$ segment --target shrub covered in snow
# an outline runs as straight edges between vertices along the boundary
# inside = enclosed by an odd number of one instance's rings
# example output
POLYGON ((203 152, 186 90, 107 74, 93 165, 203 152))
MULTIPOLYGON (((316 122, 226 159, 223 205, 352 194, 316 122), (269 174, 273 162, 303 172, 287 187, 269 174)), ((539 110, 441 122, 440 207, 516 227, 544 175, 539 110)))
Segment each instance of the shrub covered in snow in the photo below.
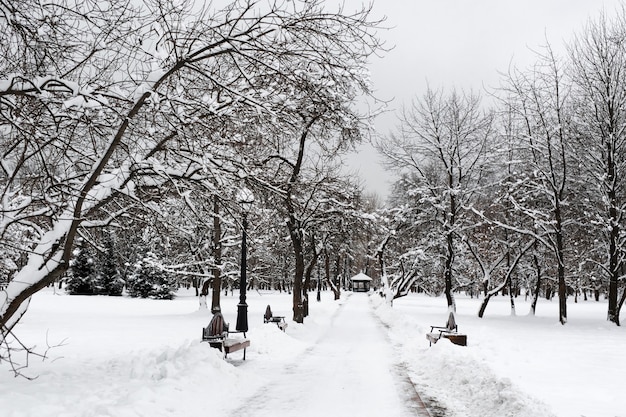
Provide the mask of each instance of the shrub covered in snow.
POLYGON ((109 233, 105 237, 104 242, 105 250, 101 258, 101 268, 98 277, 98 293, 113 296, 118 296, 122 295, 124 285, 124 281, 121 277, 118 266, 117 260, 115 254, 115 250, 113 238, 109 233))
POLYGON ((87 245, 82 241, 80 241, 78 246, 74 253, 75 257, 71 264, 69 277, 67 281, 66 290, 70 295, 92 295, 97 293, 96 284, 96 274, 93 257, 87 245))
POLYGON ((150 298, 159 299, 173 299, 176 288, 176 281, 175 277, 165 271, 156 264, 153 254, 149 253, 143 260, 137 262, 133 273, 127 281, 127 288, 128 294, 132 297, 150 298))

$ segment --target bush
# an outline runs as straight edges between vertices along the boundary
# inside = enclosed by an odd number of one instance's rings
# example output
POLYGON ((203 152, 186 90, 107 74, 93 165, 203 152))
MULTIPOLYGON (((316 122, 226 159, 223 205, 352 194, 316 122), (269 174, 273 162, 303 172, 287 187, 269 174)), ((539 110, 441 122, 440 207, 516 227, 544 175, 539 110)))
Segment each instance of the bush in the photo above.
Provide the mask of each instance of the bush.
POLYGON ((165 271, 159 268, 155 263, 152 254, 148 254, 148 256, 141 261, 136 263, 134 273, 128 278, 127 285, 128 294, 132 297, 150 298, 159 299, 173 299, 176 288, 176 283, 175 278, 165 271))

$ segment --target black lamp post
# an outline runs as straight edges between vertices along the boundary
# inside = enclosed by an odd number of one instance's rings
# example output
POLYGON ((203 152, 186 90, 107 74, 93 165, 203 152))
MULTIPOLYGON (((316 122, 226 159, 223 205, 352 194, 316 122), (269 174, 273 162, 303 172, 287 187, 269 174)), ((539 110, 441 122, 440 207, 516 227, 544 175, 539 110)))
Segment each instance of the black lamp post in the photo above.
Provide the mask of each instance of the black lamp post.
POLYGON ((244 188, 240 190, 237 198, 243 212, 242 229, 241 256, 240 287, 240 298, 237 312, 236 331, 248 332, 248 321, 247 312, 248 306, 246 302, 246 291, 247 281, 246 277, 247 259, 247 246, 246 242, 248 225, 247 220, 248 213, 254 201, 254 197, 250 190, 244 188))
POLYGON ((320 302, 321 300, 321 281, 320 268, 318 263, 317 270, 317 301, 320 302))

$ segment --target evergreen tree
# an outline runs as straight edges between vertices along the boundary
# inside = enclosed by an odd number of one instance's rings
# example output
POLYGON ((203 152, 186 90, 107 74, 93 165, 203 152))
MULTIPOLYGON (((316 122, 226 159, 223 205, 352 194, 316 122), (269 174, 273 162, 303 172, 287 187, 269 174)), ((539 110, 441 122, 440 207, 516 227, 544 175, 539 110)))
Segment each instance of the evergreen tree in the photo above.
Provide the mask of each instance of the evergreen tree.
POLYGON ((119 271, 117 260, 115 253, 115 247, 113 237, 111 234, 107 233, 104 238, 104 242, 105 250, 101 259, 101 269, 98 281, 98 293, 111 296, 120 296, 123 290, 124 282, 119 271))
POLYGON ((174 277, 161 269, 154 262, 155 258, 153 253, 148 253, 144 259, 136 263, 134 272, 129 279, 127 283, 128 292, 131 297, 135 297, 161 299, 173 299, 176 288, 176 282, 174 277))
POLYGON ((78 247, 74 252, 75 257, 71 265, 70 277, 67 282, 66 289, 67 292, 72 295, 93 295, 96 291, 95 284, 96 278, 94 261, 88 247, 83 240, 80 240, 78 247))
POLYGON ((166 299, 170 300, 174 298, 177 287, 175 278, 170 274, 166 272, 153 267, 157 273, 153 275, 154 280, 152 286, 153 288, 150 297, 156 299, 166 299))

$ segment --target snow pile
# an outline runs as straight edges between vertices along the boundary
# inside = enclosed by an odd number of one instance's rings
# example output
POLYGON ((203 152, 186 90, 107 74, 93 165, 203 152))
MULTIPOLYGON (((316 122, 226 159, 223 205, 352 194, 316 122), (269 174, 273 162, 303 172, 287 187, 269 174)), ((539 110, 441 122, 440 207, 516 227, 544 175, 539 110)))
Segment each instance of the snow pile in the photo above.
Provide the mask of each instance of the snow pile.
POLYGON ((196 415, 206 410, 207 405, 205 400, 214 395, 219 398, 233 398, 230 390, 237 387, 248 375, 223 360, 220 352, 196 342, 184 342, 177 348, 168 348, 130 353, 123 357, 107 360, 97 357, 75 361, 70 358, 64 358, 43 366, 37 366, 39 373, 37 380, 29 381, 19 378, 12 380, 10 384, 3 377, 3 392, 11 392, 11 396, 6 395, 0 396, 0 406, 5 417, 36 416, 145 416, 196 415))
POLYGON ((390 335, 403 360, 410 369, 413 382, 424 395, 426 403, 446 409, 444 416, 508 416, 611 417, 620 416, 619 399, 620 374, 626 373, 626 366, 618 358, 617 353, 626 342, 626 334, 622 329, 604 321, 607 303, 590 301, 568 304, 569 322, 565 327, 558 323, 558 302, 540 300, 537 317, 526 315, 530 304, 520 296, 516 300, 518 316, 511 316, 508 296, 492 299, 484 319, 477 318, 479 300, 457 296, 457 320, 460 332, 468 335, 468 347, 459 347, 444 339, 431 347, 425 337, 432 325, 444 326, 446 318, 445 299, 411 294, 407 297, 395 300, 393 308, 386 305, 376 296, 371 297, 376 315, 388 326, 390 335), (610 374, 605 369, 614 369, 610 374))
MULTIPOLYGON (((445 340, 430 347, 424 336, 430 331, 430 325, 421 325, 416 322, 416 318, 400 314, 384 303, 375 301, 379 305, 376 310, 377 314, 390 329, 390 336, 396 345, 400 347, 400 352, 405 363, 409 367, 413 383, 429 398, 436 398, 437 403, 446 409, 446 416, 472 416, 491 417, 514 416, 519 417, 554 416, 544 405, 527 395, 505 378, 501 378, 493 372, 477 347, 472 347, 470 338, 468 347, 459 347, 445 340), (413 335, 407 337, 407 325, 412 331, 413 335)), ((437 326, 445 323, 433 322, 437 326)))
MULTIPOLYGON (((198 299, 184 291, 173 301, 97 296, 70 296, 47 289, 34 297, 33 305, 17 331, 23 341, 40 353, 49 345, 55 346, 47 352, 49 358, 43 362, 32 358, 24 374, 35 379, 14 378, 7 368, 0 369, 0 409, 3 417, 144 416, 186 416, 203 414, 210 410, 215 415, 226 415, 238 407, 242 399, 253 395, 281 368, 293 361, 315 342, 326 328, 338 304, 330 301, 312 318, 302 325, 290 322, 286 332, 282 332, 276 325, 262 323, 266 304, 271 304, 276 314, 288 316, 291 295, 274 293, 252 293, 249 314, 250 330, 246 335, 253 340, 246 361, 242 362, 242 352, 233 352, 226 361, 220 351, 200 342, 201 329, 211 320, 209 311, 198 311, 198 299)), ((235 327, 238 296, 222 296, 224 315, 231 328, 235 327)))

